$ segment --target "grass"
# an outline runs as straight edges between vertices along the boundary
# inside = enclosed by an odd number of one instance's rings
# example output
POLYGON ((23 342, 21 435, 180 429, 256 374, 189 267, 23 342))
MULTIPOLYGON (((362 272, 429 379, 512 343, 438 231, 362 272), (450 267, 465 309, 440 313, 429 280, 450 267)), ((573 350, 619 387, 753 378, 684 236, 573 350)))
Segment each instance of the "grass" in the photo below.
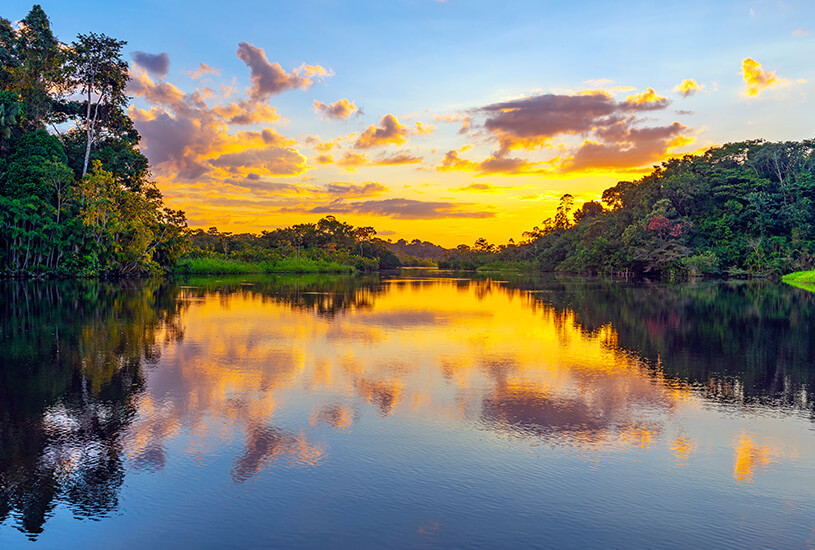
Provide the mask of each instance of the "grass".
POLYGON ((315 260, 300 258, 285 258, 275 261, 253 262, 246 262, 237 260, 220 258, 196 258, 180 260, 176 272, 184 274, 209 275, 231 275, 265 273, 350 273, 354 271, 353 266, 322 260, 315 260))
POLYGON ((809 271, 801 271, 788 274, 782 277, 782 281, 788 284, 811 292, 815 292, 815 270, 809 271))
POLYGON ((499 260, 484 265, 477 268, 476 271, 480 272, 495 271, 531 271, 535 269, 534 263, 526 261, 503 261, 499 260))

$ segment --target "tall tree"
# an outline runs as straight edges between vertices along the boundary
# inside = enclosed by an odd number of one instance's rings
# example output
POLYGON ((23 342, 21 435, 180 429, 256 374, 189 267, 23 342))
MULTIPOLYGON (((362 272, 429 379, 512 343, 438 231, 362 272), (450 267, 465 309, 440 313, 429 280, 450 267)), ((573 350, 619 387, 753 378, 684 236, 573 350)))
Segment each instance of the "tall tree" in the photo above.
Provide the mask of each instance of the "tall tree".
POLYGON ((82 177, 87 174, 92 145, 97 140, 100 127, 105 122, 101 119, 112 120, 127 106, 127 97, 124 92, 128 81, 128 63, 121 58, 121 49, 127 42, 111 38, 103 34, 91 33, 85 35, 80 34, 72 44, 67 66, 71 75, 72 84, 85 96, 85 105, 84 128, 86 136, 86 145, 82 173, 82 177))
POLYGON ((10 65, 4 69, 14 77, 8 88, 18 94, 26 106, 26 126, 30 129, 36 129, 51 121, 54 111, 54 106, 65 87, 64 74, 62 70, 64 55, 60 44, 52 32, 48 17, 39 5, 35 5, 22 21, 18 31, 10 30, 5 23, 0 24, 0 47, 2 51, 3 62, 10 65), (16 40, 11 39, 16 34, 16 40))

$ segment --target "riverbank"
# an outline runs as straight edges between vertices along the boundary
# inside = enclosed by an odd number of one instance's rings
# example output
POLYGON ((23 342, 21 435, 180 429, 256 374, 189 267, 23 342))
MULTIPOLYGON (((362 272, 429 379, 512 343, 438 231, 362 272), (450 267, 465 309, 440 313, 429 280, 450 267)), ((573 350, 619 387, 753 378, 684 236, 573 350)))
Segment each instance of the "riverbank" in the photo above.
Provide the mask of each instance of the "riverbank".
POLYGON ((788 274, 782 277, 782 281, 788 284, 811 292, 815 292, 815 270, 811 270, 809 271, 801 271, 788 274))
POLYGON ((356 271, 353 266, 332 261, 301 258, 286 258, 257 262, 247 262, 234 259, 216 258, 190 258, 180 260, 174 271, 178 274, 203 275, 228 275, 274 273, 352 273, 356 271))

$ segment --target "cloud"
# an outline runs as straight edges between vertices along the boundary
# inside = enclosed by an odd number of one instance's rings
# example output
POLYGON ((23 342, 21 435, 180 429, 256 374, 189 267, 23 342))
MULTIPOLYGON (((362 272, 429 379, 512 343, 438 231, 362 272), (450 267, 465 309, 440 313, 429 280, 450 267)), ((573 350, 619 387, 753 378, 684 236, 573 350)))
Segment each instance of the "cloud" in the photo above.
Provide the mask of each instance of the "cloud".
POLYGON ((518 187, 512 186, 496 186, 489 183, 474 183, 466 186, 454 189, 455 191, 464 192, 491 193, 499 193, 513 189, 518 189, 518 187))
POLYGON ((515 148, 532 148, 542 145, 555 136, 566 134, 584 134, 589 132, 597 125, 621 110, 621 106, 607 93, 602 91, 593 91, 575 95, 565 95, 547 94, 529 97, 513 101, 492 104, 481 108, 480 112, 486 114, 485 128, 498 136, 502 149, 507 150, 515 148))
POLYGON ((439 122, 451 123, 454 122, 461 122, 461 126, 458 132, 460 134, 465 134, 468 132, 471 122, 469 116, 463 114, 445 115, 440 115, 436 114, 433 119, 439 122))
POLYGON ((522 174, 543 174, 552 172, 541 165, 548 164, 562 171, 583 170, 603 168, 636 168, 664 157, 678 135, 688 132, 688 128, 676 122, 666 126, 644 127, 643 113, 666 109, 671 101, 657 94, 651 87, 643 92, 629 96, 623 101, 617 101, 606 91, 594 90, 568 94, 544 94, 485 106, 475 111, 486 115, 484 126, 498 141, 499 149, 488 158, 480 162, 473 162, 460 158, 455 150, 448 152, 439 170, 472 170, 484 173, 522 174), (560 148, 564 155, 542 163, 529 162, 525 159, 510 157, 509 152, 515 149, 560 148), (566 136, 583 136, 584 142, 567 154, 569 149, 564 143, 556 144, 554 139, 566 136))
POLYGON ((164 78, 167 76, 170 62, 169 55, 165 52, 158 54, 152 54, 140 51, 136 51, 131 54, 131 56, 135 64, 145 69, 158 78, 164 78))
POLYGON ((625 104, 630 108, 638 110, 653 110, 665 108, 671 101, 666 98, 658 95, 653 88, 649 87, 643 92, 629 96, 625 99, 625 104))
POLYGON ((277 63, 270 63, 264 51, 246 42, 240 42, 236 54, 250 69, 250 78, 252 85, 249 91, 250 97, 256 101, 265 100, 271 96, 293 88, 306 89, 314 84, 315 79, 330 76, 330 72, 321 66, 304 64, 288 73, 277 63))
POLYGON ((212 166, 222 168, 231 173, 241 173, 249 169, 255 171, 262 171, 269 175, 283 176, 301 174, 305 169, 305 158, 295 150, 272 146, 263 148, 249 149, 234 153, 226 153, 209 161, 212 166))
POLYGON ((130 74, 130 79, 127 86, 126 93, 143 98, 148 102, 153 104, 171 106, 179 106, 184 100, 185 96, 184 92, 169 82, 154 83, 146 73, 142 71, 137 71, 130 74))
POLYGON ((188 73, 192 79, 196 79, 201 77, 206 74, 220 75, 220 72, 213 68, 201 62, 198 68, 188 73))
POLYGON ((401 145, 405 143, 410 132, 408 128, 400 124, 395 116, 391 114, 387 114, 381 119, 380 126, 371 125, 360 136, 354 145, 356 148, 365 149, 384 146, 389 144, 396 145, 401 145))
POLYGON ((265 128, 260 131, 243 131, 230 134, 228 124, 244 124, 275 121, 279 118, 274 108, 264 105, 256 105, 243 99, 235 103, 210 107, 207 103, 207 89, 184 93, 169 82, 154 83, 145 72, 138 72, 132 76, 126 91, 152 105, 149 109, 130 108, 129 113, 143 139, 142 150, 147 156, 156 175, 176 182, 212 182, 235 176, 247 176, 253 173, 262 176, 288 176, 300 174, 306 170, 305 158, 293 146, 295 141, 280 135, 275 129, 265 128))
MULTIPOLYGON (((520 175, 537 174, 542 174, 546 171, 538 167, 538 163, 531 163, 525 159, 509 157, 506 153, 498 151, 482 161, 476 162, 461 158, 457 150, 451 150, 446 153, 441 165, 437 166, 436 170, 441 172, 452 171, 473 171, 485 174, 520 175)), ((467 150, 466 146, 460 150, 467 150)))
POLYGON ((422 162, 422 157, 413 155, 408 152, 401 152, 388 156, 381 155, 372 163, 379 165, 388 165, 411 164, 422 162))
POLYGON ((785 86, 789 84, 788 80, 777 77, 774 71, 764 71, 760 63, 749 57, 743 60, 742 65, 743 79, 745 84, 745 88, 742 93, 749 97, 757 96, 764 90, 768 88, 775 87, 785 86))
POLYGON ((802 27, 802 28, 795 29, 792 33, 793 36, 805 36, 810 34, 810 31, 807 29, 802 27))
POLYGON ((676 92, 684 97, 688 97, 703 89, 704 85, 699 84, 695 79, 683 79, 678 85, 674 87, 674 91, 676 92))
POLYGON ((343 157, 343 158, 336 162, 339 165, 345 167, 351 171, 357 167, 367 164, 369 161, 367 155, 358 153, 346 152, 343 157))
POLYGON ((421 122, 415 122, 415 129, 413 135, 426 135, 430 134, 434 132, 436 128, 432 125, 425 125, 421 122))
POLYGON ((622 121, 635 122, 633 115, 641 111, 664 109, 671 102, 657 94, 650 88, 643 92, 629 97, 623 102, 616 102, 609 93, 601 90, 581 92, 576 94, 544 94, 485 106, 478 110, 487 115, 484 127, 498 137, 503 152, 517 148, 530 148, 541 147, 554 137, 562 135, 587 135, 596 129, 610 126, 622 121))
POLYGON ((223 106, 217 106, 212 108, 212 112, 220 118, 230 124, 241 125, 246 125, 260 123, 271 123, 279 121, 280 117, 277 113, 275 108, 263 103, 258 103, 246 100, 242 100, 223 106))
POLYGON ((338 119, 346 119, 356 112, 358 112, 357 106, 352 102, 345 98, 339 100, 332 104, 326 104, 316 100, 313 102, 315 110, 315 112, 323 114, 329 118, 338 119))
POLYGON ((328 204, 310 209, 309 213, 330 214, 348 214, 371 215, 387 217, 398 219, 428 219, 451 218, 485 218, 494 217, 495 213, 491 211, 470 209, 471 204, 436 201, 422 201, 403 198, 393 198, 389 199, 347 202, 339 199, 328 204))
MULTIPOLYGON (((585 141, 577 150, 572 158, 564 162, 562 169, 566 171, 571 171, 589 169, 623 169, 642 166, 664 160, 668 149, 673 145, 672 141, 686 131, 687 127, 677 122, 667 126, 631 129, 626 128, 623 134, 617 135, 608 142, 585 141)), ((686 139, 675 144, 677 146, 689 144, 686 139)))
POLYGON ((325 189, 328 194, 335 196, 346 197, 353 196, 360 197, 377 196, 387 191, 387 187, 377 182, 365 182, 361 184, 334 182, 327 185, 325 189))

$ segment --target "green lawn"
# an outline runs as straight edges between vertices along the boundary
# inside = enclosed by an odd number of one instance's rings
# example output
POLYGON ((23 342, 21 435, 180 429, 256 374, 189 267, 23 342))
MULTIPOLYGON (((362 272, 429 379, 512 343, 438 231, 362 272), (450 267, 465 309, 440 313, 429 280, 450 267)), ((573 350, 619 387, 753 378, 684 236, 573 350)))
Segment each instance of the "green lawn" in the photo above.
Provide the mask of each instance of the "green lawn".
POLYGON ((812 292, 815 292, 815 270, 803 271, 791 273, 782 277, 782 281, 793 286, 812 292))
POLYGON ((353 266, 322 260, 288 258, 272 261, 259 262, 255 263, 223 258, 196 258, 194 259, 184 259, 179 262, 176 271, 183 274, 219 275, 265 273, 350 273, 354 271, 353 266))

